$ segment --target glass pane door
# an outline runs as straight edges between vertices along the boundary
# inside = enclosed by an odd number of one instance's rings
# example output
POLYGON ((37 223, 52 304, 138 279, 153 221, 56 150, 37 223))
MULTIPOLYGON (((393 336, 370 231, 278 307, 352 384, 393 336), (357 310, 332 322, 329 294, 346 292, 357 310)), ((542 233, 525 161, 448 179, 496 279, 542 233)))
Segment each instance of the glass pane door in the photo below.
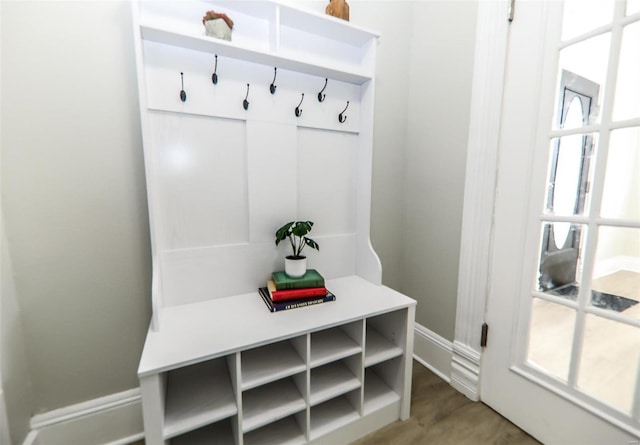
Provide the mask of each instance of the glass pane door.
POLYGON ((618 420, 636 428, 640 425, 640 14, 637 1, 584 1, 566 0, 564 8, 562 39, 557 46, 557 91, 554 103, 555 119, 550 123, 546 148, 548 158, 544 200, 536 217, 539 225, 539 245, 537 266, 531 277, 532 289, 529 299, 529 334, 524 345, 527 369, 556 386, 560 393, 585 401, 618 420))

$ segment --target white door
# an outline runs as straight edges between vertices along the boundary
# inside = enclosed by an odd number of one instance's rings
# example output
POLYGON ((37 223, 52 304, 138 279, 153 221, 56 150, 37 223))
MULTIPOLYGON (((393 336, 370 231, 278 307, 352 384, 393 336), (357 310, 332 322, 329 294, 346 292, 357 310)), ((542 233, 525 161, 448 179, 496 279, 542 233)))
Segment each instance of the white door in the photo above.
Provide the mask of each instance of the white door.
POLYGON ((481 366, 481 399, 546 444, 640 444, 640 238, 640 1, 570 0, 562 1, 517 1, 515 18, 510 29, 501 131, 487 316, 489 335, 481 366))

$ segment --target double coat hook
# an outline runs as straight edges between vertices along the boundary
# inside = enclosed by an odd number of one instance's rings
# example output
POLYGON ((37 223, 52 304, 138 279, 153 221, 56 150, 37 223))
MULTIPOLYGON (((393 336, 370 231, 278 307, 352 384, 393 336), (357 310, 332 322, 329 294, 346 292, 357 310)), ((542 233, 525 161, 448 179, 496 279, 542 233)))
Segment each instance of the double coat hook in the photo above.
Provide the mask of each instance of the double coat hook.
POLYGON ((326 94, 323 94, 323 93, 327 86, 328 80, 328 78, 325 78, 325 82, 324 86, 317 96, 319 102, 323 102, 325 99, 326 94))
POLYGON ((251 84, 247 83, 247 90, 246 95, 243 101, 243 108, 246 110, 248 110, 249 104, 248 97, 250 85, 251 84))
POLYGON ((340 123, 344 123, 347 119, 347 116, 343 114, 346 112, 346 111, 349 105, 349 101, 347 101, 347 104, 345 108, 342 112, 339 113, 338 118, 338 119, 340 123))
POLYGON ((277 67, 274 67, 274 77, 272 83, 271 83, 269 88, 272 95, 275 94, 277 86, 276 87, 275 83, 277 72, 277 67))
POLYGON ((304 93, 302 93, 301 101, 295 109, 295 115, 296 117, 300 117, 302 115, 302 111, 303 111, 300 107, 303 101, 304 97, 304 93))

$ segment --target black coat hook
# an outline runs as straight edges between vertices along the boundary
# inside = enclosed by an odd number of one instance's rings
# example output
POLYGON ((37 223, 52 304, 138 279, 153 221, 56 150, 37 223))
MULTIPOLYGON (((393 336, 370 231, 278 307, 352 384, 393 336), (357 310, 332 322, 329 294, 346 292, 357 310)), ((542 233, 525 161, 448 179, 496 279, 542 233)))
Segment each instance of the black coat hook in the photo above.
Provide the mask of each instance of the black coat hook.
POLYGON ((248 98, 250 84, 248 82, 247 85, 247 90, 245 98, 243 101, 243 108, 246 110, 248 110, 249 105, 248 98))
POLYGON ((272 83, 271 83, 269 88, 272 95, 275 94, 277 86, 276 87, 275 83, 277 72, 277 67, 274 67, 274 77, 272 83))
POLYGON ((214 71, 212 75, 212 82, 214 85, 218 83, 217 67, 218 61, 218 57, 216 53, 215 58, 215 62, 214 71))
POLYGON ((186 92, 184 90, 184 83, 183 72, 181 72, 181 85, 180 98, 182 102, 185 102, 187 98, 186 92))
POLYGON ((302 111, 303 111, 300 107, 303 101, 304 97, 304 93, 302 93, 301 101, 295 109, 295 113, 296 117, 300 117, 302 115, 302 111))
POLYGON ((346 112, 346 111, 349 105, 349 101, 347 101, 347 104, 344 110, 340 113, 339 114, 338 119, 340 123, 344 123, 347 119, 347 116, 343 114, 346 112))
POLYGON ((325 82, 324 86, 317 96, 319 102, 323 102, 325 98, 326 94, 323 94, 323 93, 327 86, 328 80, 329 79, 325 78, 325 82))

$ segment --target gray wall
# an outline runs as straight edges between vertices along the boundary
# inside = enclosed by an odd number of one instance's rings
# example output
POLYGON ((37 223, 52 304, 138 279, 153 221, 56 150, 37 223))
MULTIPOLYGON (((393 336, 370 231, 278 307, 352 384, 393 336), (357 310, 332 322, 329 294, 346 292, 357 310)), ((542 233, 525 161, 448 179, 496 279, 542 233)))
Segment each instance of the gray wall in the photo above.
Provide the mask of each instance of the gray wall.
POLYGON ((449 340, 454 339, 463 198, 469 124, 477 10, 475 1, 417 1, 413 14, 413 38, 411 42, 411 58, 408 103, 406 159, 404 190, 404 217, 402 226, 403 240, 401 284, 399 290, 417 299, 416 322, 449 340))
MULTIPOLYGON (((0 373, 4 395, 7 420, 10 426, 11 443, 21 443, 29 431, 29 421, 33 404, 33 398, 29 368, 26 355, 26 346, 24 342, 24 332, 15 284, 13 278, 13 270, 4 228, 4 222, 0 219, 0 354, 0 373)), ((0 434, 0 443, 3 438, 0 434)))
MULTIPOLYGON (((2 200, 21 309, 26 357, 33 386, 32 412, 39 413, 138 386, 136 370, 150 315, 150 251, 129 2, 4 2, 2 13, 2 200)), ((453 339, 462 202, 476 9, 473 2, 351 1, 351 22, 381 31, 377 64, 372 217, 372 242, 383 263, 383 282, 418 299, 417 322, 447 338, 453 339)), ((308 4, 323 11, 325 1, 308 4)))
POLYGON ((2 136, 2 202, 23 323, 25 343, 34 396, 33 413, 40 413, 138 386, 136 370, 150 316, 150 252, 140 128, 138 115, 130 3, 108 2, 4 2, 2 13, 2 136))

